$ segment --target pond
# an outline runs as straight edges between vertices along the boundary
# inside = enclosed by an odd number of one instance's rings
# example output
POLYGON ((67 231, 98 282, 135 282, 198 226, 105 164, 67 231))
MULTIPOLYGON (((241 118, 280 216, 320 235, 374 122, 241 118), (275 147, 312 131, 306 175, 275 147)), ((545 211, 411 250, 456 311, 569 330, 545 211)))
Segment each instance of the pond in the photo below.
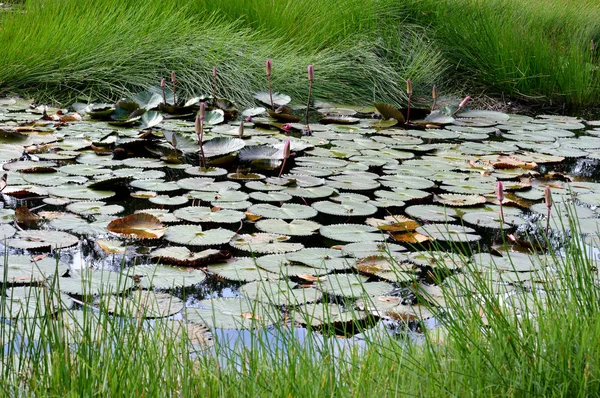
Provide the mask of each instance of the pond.
MULTIPOLYGON (((226 99, 207 107, 202 124, 202 159, 194 120, 199 106, 197 98, 180 107, 164 106, 158 93, 150 91, 118 104, 73 105, 77 112, 35 107, 20 99, 0 99, 0 158, 4 171, 0 232, 5 252, 4 283, 9 302, 19 303, 36 287, 54 280, 62 293, 61 299, 75 313, 84 306, 105 306, 118 316, 124 309, 149 318, 175 317, 231 339, 245 339, 236 330, 272 325, 290 324, 351 337, 372 327, 398 332, 418 329, 445 308, 448 295, 467 295, 474 272, 490 281, 495 293, 512 297, 506 305, 516 311, 531 291, 561 282, 549 276, 559 265, 553 256, 532 253, 529 248, 545 249, 548 242, 559 248, 574 210, 587 245, 598 247, 600 191, 597 168, 600 157, 600 122, 565 116, 542 115, 535 117, 477 110, 413 113, 414 118, 427 118, 422 122, 406 123, 379 117, 394 108, 387 105, 347 107, 318 103, 308 126, 290 114, 276 114, 261 106, 240 111, 226 99), (545 230, 551 240, 543 243, 545 230)), ((7 316, 24 322, 40 313, 35 304, 7 316)), ((274 100, 286 102, 285 96, 277 95, 274 100)))

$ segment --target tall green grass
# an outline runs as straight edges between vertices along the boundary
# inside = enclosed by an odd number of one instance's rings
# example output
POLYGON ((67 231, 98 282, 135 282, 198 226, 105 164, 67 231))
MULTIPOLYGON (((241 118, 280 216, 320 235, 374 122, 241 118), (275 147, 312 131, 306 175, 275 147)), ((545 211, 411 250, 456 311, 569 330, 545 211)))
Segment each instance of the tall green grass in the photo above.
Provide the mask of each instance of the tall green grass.
POLYGON ((532 1, 502 0, 444 0, 440 1, 420 0, 406 0, 404 9, 412 21, 428 27, 437 47, 443 51, 445 57, 454 67, 449 77, 469 90, 544 101, 552 101, 569 105, 587 105, 599 103, 600 83, 597 75, 600 61, 597 45, 600 39, 600 5, 597 1, 585 0, 568 1, 564 0, 532 1), (590 51, 590 40, 595 40, 596 50, 590 51))
MULTIPOLYGON (((211 93, 211 66, 216 65, 219 72, 219 94, 242 104, 248 104, 254 92, 265 89, 264 62, 267 57, 274 60, 274 89, 291 95, 300 102, 304 101, 308 90, 305 72, 307 64, 315 64, 316 81, 314 87, 315 97, 336 102, 363 102, 377 99, 400 104, 404 96, 404 80, 409 72, 419 70, 423 85, 438 80, 444 67, 438 52, 431 48, 421 46, 421 35, 410 34, 402 46, 407 62, 401 65, 391 62, 379 51, 380 43, 371 35, 343 34, 334 29, 325 45, 313 45, 305 35, 314 29, 299 20, 302 30, 293 41, 267 26, 257 29, 241 20, 234 20, 192 1, 168 2, 153 0, 141 3, 136 1, 94 0, 85 3, 74 0, 43 1, 29 0, 25 4, 22 12, 5 14, 0 25, 0 93, 28 93, 41 101, 51 99, 65 103, 77 99, 114 99, 156 84, 173 69, 189 94, 211 93), (426 59, 430 64, 422 68, 417 64, 426 59)), ((336 20, 337 10, 333 9, 327 12, 311 13, 315 18, 312 26, 327 26, 326 20, 336 20)), ((339 25, 349 26, 352 18, 339 25)), ((319 37, 328 36, 324 30, 319 37)))

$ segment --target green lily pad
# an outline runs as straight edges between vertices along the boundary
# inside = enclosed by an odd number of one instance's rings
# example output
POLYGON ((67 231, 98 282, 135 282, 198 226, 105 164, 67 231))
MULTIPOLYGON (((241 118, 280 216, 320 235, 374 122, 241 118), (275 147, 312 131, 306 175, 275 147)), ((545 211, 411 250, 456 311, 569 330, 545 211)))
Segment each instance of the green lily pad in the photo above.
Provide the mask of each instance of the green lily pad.
POLYGON ((236 235, 234 231, 220 228, 215 229, 203 230, 200 225, 176 225, 174 226, 169 226, 164 236, 165 239, 171 242, 194 246, 202 246, 219 245, 228 242, 236 235))
POLYGON ((291 236, 266 233, 254 233, 252 234, 242 234, 234 236, 230 241, 230 245, 240 250, 248 251, 254 253, 285 253, 299 250, 305 247, 299 243, 287 243, 291 236))
POLYGON ((481 236, 477 234, 475 230, 471 228, 452 224, 429 224, 416 229, 416 232, 436 240, 454 242, 473 242, 481 239, 481 236))
POLYGON ((164 317, 178 313, 184 308, 184 302, 180 299, 167 293, 142 290, 135 290, 128 296, 101 295, 96 301, 95 305, 108 311, 108 312, 117 316, 137 318, 155 318, 164 317))
POLYGON ((50 195, 72 199, 85 200, 100 200, 109 198, 117 194, 113 191, 107 191, 97 190, 91 189, 85 186, 76 185, 69 184, 53 187, 48 188, 48 192, 50 195))
POLYGON ((106 203, 98 201, 85 201, 83 202, 75 202, 68 205, 66 207, 67 210, 77 214, 84 215, 111 215, 119 213, 124 211, 124 207, 119 205, 106 205, 106 203))
POLYGON ((203 300, 198 303, 199 308, 187 307, 185 317, 188 322, 208 325, 209 327, 223 329, 250 329, 266 327, 280 321, 280 311, 275 307, 255 301, 251 301, 246 299, 226 298, 216 298, 212 299, 203 300))
POLYGON ((320 303, 322 304, 308 304, 297 308, 293 314, 294 316, 294 321, 311 327, 319 327, 325 324, 341 324, 360 321, 366 318, 367 314, 363 311, 351 310, 346 310, 337 304, 320 303))
POLYGON ((327 248, 306 248, 296 252, 285 254, 286 259, 293 262, 303 264, 315 268, 327 270, 328 272, 342 270, 346 270, 351 268, 355 261, 354 259, 344 257, 340 250, 336 250, 327 248))
POLYGON ((316 285, 318 289, 331 295, 353 298, 359 298, 364 296, 368 296, 372 297, 386 294, 391 292, 395 288, 392 284, 385 282, 367 282, 368 278, 360 275, 350 274, 331 274, 326 276, 324 280, 319 280, 316 285))
POLYGON ((379 229, 370 226, 357 224, 337 224, 333 225, 322 226, 319 231, 321 235, 327 238, 344 242, 355 242, 378 241, 386 240, 386 236, 382 234, 379 229))
POLYGON ((232 258, 228 260, 213 264, 207 267, 208 271, 222 278, 235 281, 248 282, 259 280, 275 280, 279 279, 278 274, 273 273, 263 268, 258 267, 256 263, 256 259, 252 257, 242 257, 240 258, 232 258))
POLYGON ((130 278, 120 273, 107 271, 98 270, 82 269, 82 270, 70 272, 70 277, 61 277, 58 282, 60 291, 81 296, 87 295, 104 294, 117 294, 133 286, 133 279, 130 278))
POLYGON ((238 223, 245 218, 245 214, 243 212, 232 210, 223 210, 213 211, 210 207, 192 206, 176 209, 173 213, 176 217, 186 221, 200 223, 206 222, 219 223, 238 223))
POLYGON ((293 220, 289 222, 281 219, 264 219, 258 221, 255 225, 257 229, 263 232, 293 236, 309 236, 315 233, 321 226, 319 223, 307 220, 293 220))
POLYGON ((1 267, 0 272, 3 276, 4 282, 11 283, 23 283, 42 282, 54 275, 60 276, 66 273, 69 269, 66 264, 51 257, 47 257, 36 260, 32 257, 21 255, 7 255, 5 259, 3 267, 7 267, 7 269, 1 267))
POLYGON ((278 306, 294 306, 306 303, 315 302, 321 299, 321 292, 313 288, 295 288, 295 284, 288 281, 256 281, 244 285, 240 287, 240 292, 245 298, 278 306))
POLYGON ((6 317, 14 319, 37 318, 43 317, 47 314, 55 313, 62 310, 69 309, 73 303, 70 297, 52 289, 42 286, 20 286, 6 290, 6 297, 2 301, 3 307, 2 312, 6 317))
POLYGON ((79 240, 77 237, 67 233, 59 231, 26 230, 25 230, 23 231, 18 231, 14 238, 8 239, 6 240, 6 244, 10 247, 22 249, 59 249, 69 247, 77 244, 79 240))
MULTIPOLYGON (((198 269, 159 265, 153 266, 149 264, 144 266, 137 266, 132 269, 128 269, 124 273, 129 276, 136 276, 135 279, 139 279, 139 285, 144 288, 169 289, 192 286, 201 283, 206 279, 206 275, 202 270, 198 269)), ((152 253, 153 257, 167 258, 156 251, 152 253)), ((160 249, 166 251, 172 248, 160 249)))
POLYGON ((269 204, 257 204, 249 207, 248 211, 254 214, 268 218, 289 219, 305 219, 315 217, 318 211, 308 206, 296 204, 288 204, 284 203, 280 207, 269 204))

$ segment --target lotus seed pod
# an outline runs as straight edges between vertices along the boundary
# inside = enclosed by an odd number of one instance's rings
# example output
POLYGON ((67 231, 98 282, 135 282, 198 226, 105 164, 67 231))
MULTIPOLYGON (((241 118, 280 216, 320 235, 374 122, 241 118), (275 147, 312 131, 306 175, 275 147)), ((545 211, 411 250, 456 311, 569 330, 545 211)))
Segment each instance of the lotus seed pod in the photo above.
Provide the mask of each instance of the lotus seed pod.
POLYGON ((412 88, 412 82, 410 78, 409 77, 406 81, 406 90, 408 95, 411 96, 413 91, 412 88))
POLYGON ((314 79, 314 69, 312 64, 310 65, 308 65, 308 80, 312 82, 314 79))
POLYGON ((272 68, 272 63, 271 59, 267 59, 266 62, 266 72, 267 76, 271 76, 272 68))

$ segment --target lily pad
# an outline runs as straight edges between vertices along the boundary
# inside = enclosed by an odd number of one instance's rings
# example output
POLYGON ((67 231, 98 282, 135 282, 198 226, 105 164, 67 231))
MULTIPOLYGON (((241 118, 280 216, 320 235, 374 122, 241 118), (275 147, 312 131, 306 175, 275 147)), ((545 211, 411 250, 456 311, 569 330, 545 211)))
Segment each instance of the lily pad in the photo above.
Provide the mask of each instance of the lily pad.
POLYGON ((26 230, 22 231, 18 231, 14 238, 5 240, 7 245, 14 248, 25 249, 59 249, 69 247, 77 244, 79 240, 77 237, 67 233, 59 231, 26 230))
POLYGON ((313 288, 296 288, 294 283, 287 281, 256 281, 244 285, 240 287, 240 292, 245 298, 278 306, 295 306, 301 304, 319 301, 321 297, 321 292, 313 288))
POLYGON ((58 282, 60 290, 66 293, 78 295, 82 296, 86 295, 105 294, 117 294, 133 286, 133 279, 117 272, 98 270, 83 269, 79 271, 70 271, 70 277, 61 277, 58 282))
POLYGON ((263 232, 293 236, 309 236, 315 233, 321 226, 319 223, 307 220, 293 220, 289 222, 281 219, 263 219, 265 220, 260 220, 255 224, 256 228, 263 232))
POLYGON ((232 210, 220 210, 214 211, 210 207, 192 206, 176 209, 173 214, 178 218, 186 221, 200 223, 204 222, 219 223, 238 223, 245 218, 245 214, 243 212, 232 210))
POLYGON ((187 307, 185 317, 188 322, 208 325, 209 327, 223 329, 249 329, 266 327, 280 321, 279 309, 256 301, 251 301, 246 299, 226 298, 216 298, 212 299, 203 300, 198 303, 199 308, 187 307))
POLYGON ((252 234, 245 234, 237 235, 230 240, 230 245, 240 250, 248 251, 254 253, 283 253, 297 251, 305 247, 299 243, 287 243, 291 236, 266 233, 254 233, 252 234))
POLYGON ((150 214, 144 213, 138 213, 111 221, 107 226, 107 230, 127 238, 142 239, 157 239, 163 236, 166 230, 166 229, 156 217, 150 214))
POLYGON ((263 268, 258 267, 256 263, 256 259, 252 257, 241 257, 239 258, 232 258, 228 260, 213 264, 207 267, 208 271, 222 278, 229 280, 245 282, 260 280, 275 280, 279 279, 278 274, 273 273, 263 268))
MULTIPOLYGON (((134 277, 135 280, 139 280, 139 285, 144 288, 169 289, 192 286, 203 282, 206 278, 206 274, 201 270, 197 269, 158 265, 155 266, 149 265, 137 266, 132 269, 128 269, 124 273, 129 276, 134 277)), ((152 255, 156 258, 156 252, 152 255)), ((159 257, 164 258, 164 256, 159 257)))
POLYGON ((167 240, 176 243, 194 246, 202 246, 219 245, 228 242, 236 235, 234 231, 220 228, 214 229, 203 230, 200 225, 177 225, 168 227, 164 237, 167 240))
POLYGON ((287 204, 285 203, 279 207, 269 204, 257 204, 248 208, 248 211, 254 214, 268 218, 289 219, 308 219, 316 216, 318 211, 308 206, 296 204, 287 204))
POLYGON ((380 232, 377 228, 365 225, 355 224, 336 224, 321 227, 319 231, 321 235, 327 238, 339 241, 346 242, 384 241, 387 237, 380 232))
POLYGON ((297 308, 293 315, 295 322, 306 325, 310 327, 319 327, 325 324, 341 324, 360 321, 366 318, 367 314, 363 311, 351 310, 347 310, 336 304, 320 303, 322 304, 308 304, 297 308))
POLYGON ((368 278, 360 275, 350 274, 330 274, 323 280, 317 281, 317 288, 331 295, 340 296, 351 298, 358 298, 366 296, 372 297, 386 294, 391 292, 395 288, 392 284, 385 282, 367 282, 368 278))
POLYGON ((164 317, 178 313, 184 308, 184 302, 180 299, 167 293, 142 290, 135 290, 128 296, 102 295, 95 303, 96 306, 100 307, 117 316, 140 318, 153 318, 164 317))

